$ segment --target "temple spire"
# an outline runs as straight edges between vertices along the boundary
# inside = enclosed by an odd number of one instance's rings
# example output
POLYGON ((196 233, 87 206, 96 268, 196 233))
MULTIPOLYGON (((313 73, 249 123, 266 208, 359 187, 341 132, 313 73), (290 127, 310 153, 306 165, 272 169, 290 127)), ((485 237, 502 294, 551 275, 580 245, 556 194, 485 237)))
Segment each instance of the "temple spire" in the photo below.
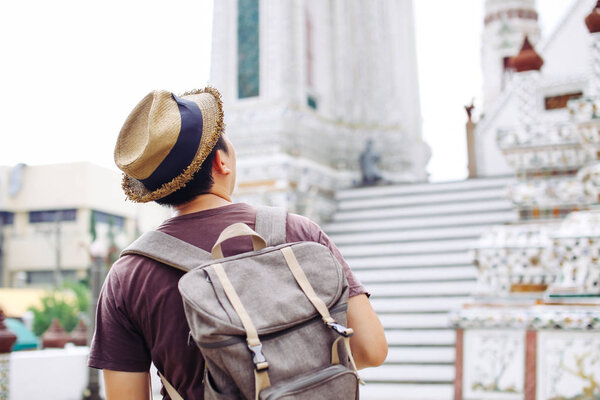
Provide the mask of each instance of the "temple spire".
POLYGON ((518 55, 510 59, 510 66, 518 72, 535 71, 539 71, 544 63, 542 58, 535 50, 531 44, 527 35, 526 35, 522 46, 520 51, 518 55))
POLYGON ((590 33, 596 33, 600 32, 600 0, 599 0, 589 15, 585 18, 585 22, 588 29, 590 33))

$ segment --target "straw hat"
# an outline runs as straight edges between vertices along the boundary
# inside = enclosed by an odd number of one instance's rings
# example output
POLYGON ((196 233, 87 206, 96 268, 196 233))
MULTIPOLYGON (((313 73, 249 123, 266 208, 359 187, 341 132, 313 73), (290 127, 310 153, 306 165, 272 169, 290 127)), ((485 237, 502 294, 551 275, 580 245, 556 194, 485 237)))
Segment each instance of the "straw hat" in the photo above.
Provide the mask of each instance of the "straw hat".
POLYGON ((180 97, 163 90, 153 91, 143 98, 129 115, 120 132, 116 145, 114 155, 115 163, 124 173, 122 186, 128 198, 135 202, 148 202, 157 200, 166 196, 185 186, 200 168, 223 132, 223 113, 220 93, 215 88, 207 87, 203 89, 186 92, 180 97))

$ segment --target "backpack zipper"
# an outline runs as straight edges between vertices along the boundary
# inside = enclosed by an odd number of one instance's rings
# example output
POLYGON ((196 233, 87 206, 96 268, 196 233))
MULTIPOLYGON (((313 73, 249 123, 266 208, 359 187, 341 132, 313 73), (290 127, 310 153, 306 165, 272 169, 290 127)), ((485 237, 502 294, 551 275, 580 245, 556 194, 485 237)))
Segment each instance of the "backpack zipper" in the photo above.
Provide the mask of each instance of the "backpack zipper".
MULTIPOLYGON (((315 317, 292 327, 281 331, 272 333, 265 335, 261 335, 261 341, 267 341, 289 332, 291 332, 302 328, 310 324, 323 321, 320 316, 315 316, 315 317)), ((194 340, 199 347, 208 348, 218 348, 240 343, 245 343, 246 341, 245 336, 239 335, 241 336, 233 336, 229 339, 219 342, 201 342, 194 340)), ((330 308, 330 313, 333 314, 347 310, 347 303, 346 303, 330 308)))

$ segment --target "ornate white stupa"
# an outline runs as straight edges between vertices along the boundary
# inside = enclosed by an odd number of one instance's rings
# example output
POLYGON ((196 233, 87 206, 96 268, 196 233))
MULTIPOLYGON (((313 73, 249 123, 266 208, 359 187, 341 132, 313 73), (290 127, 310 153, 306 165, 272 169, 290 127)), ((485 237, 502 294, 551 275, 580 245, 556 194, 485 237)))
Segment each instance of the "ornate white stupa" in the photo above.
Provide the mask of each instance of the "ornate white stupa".
POLYGON ((370 138, 380 156, 379 166, 385 181, 398 182, 424 181, 428 178, 425 168, 430 156, 430 149, 422 140, 412 1, 383 0, 369 3, 367 8, 362 0, 303 0, 291 1, 269 0, 218 0, 214 5, 212 63, 210 83, 222 91, 225 106, 226 130, 238 151, 239 169, 237 196, 240 200, 281 205, 319 220, 328 217, 334 209, 333 194, 336 189, 360 182, 359 157, 370 138))

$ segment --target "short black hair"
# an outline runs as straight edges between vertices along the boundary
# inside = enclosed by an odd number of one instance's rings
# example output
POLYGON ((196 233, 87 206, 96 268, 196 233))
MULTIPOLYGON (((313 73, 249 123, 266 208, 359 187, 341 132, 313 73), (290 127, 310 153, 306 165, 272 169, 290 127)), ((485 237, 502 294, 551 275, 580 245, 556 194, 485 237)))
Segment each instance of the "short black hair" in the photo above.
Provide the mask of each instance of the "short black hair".
POLYGON ((221 135, 210 153, 202 164, 201 168, 197 171, 189 182, 185 186, 166 196, 157 200, 156 203, 166 206, 177 206, 182 205, 191 201, 199 195, 208 193, 214 183, 212 175, 212 167, 215 157, 216 151, 221 150, 228 154, 228 150, 227 145, 222 135, 221 135))

